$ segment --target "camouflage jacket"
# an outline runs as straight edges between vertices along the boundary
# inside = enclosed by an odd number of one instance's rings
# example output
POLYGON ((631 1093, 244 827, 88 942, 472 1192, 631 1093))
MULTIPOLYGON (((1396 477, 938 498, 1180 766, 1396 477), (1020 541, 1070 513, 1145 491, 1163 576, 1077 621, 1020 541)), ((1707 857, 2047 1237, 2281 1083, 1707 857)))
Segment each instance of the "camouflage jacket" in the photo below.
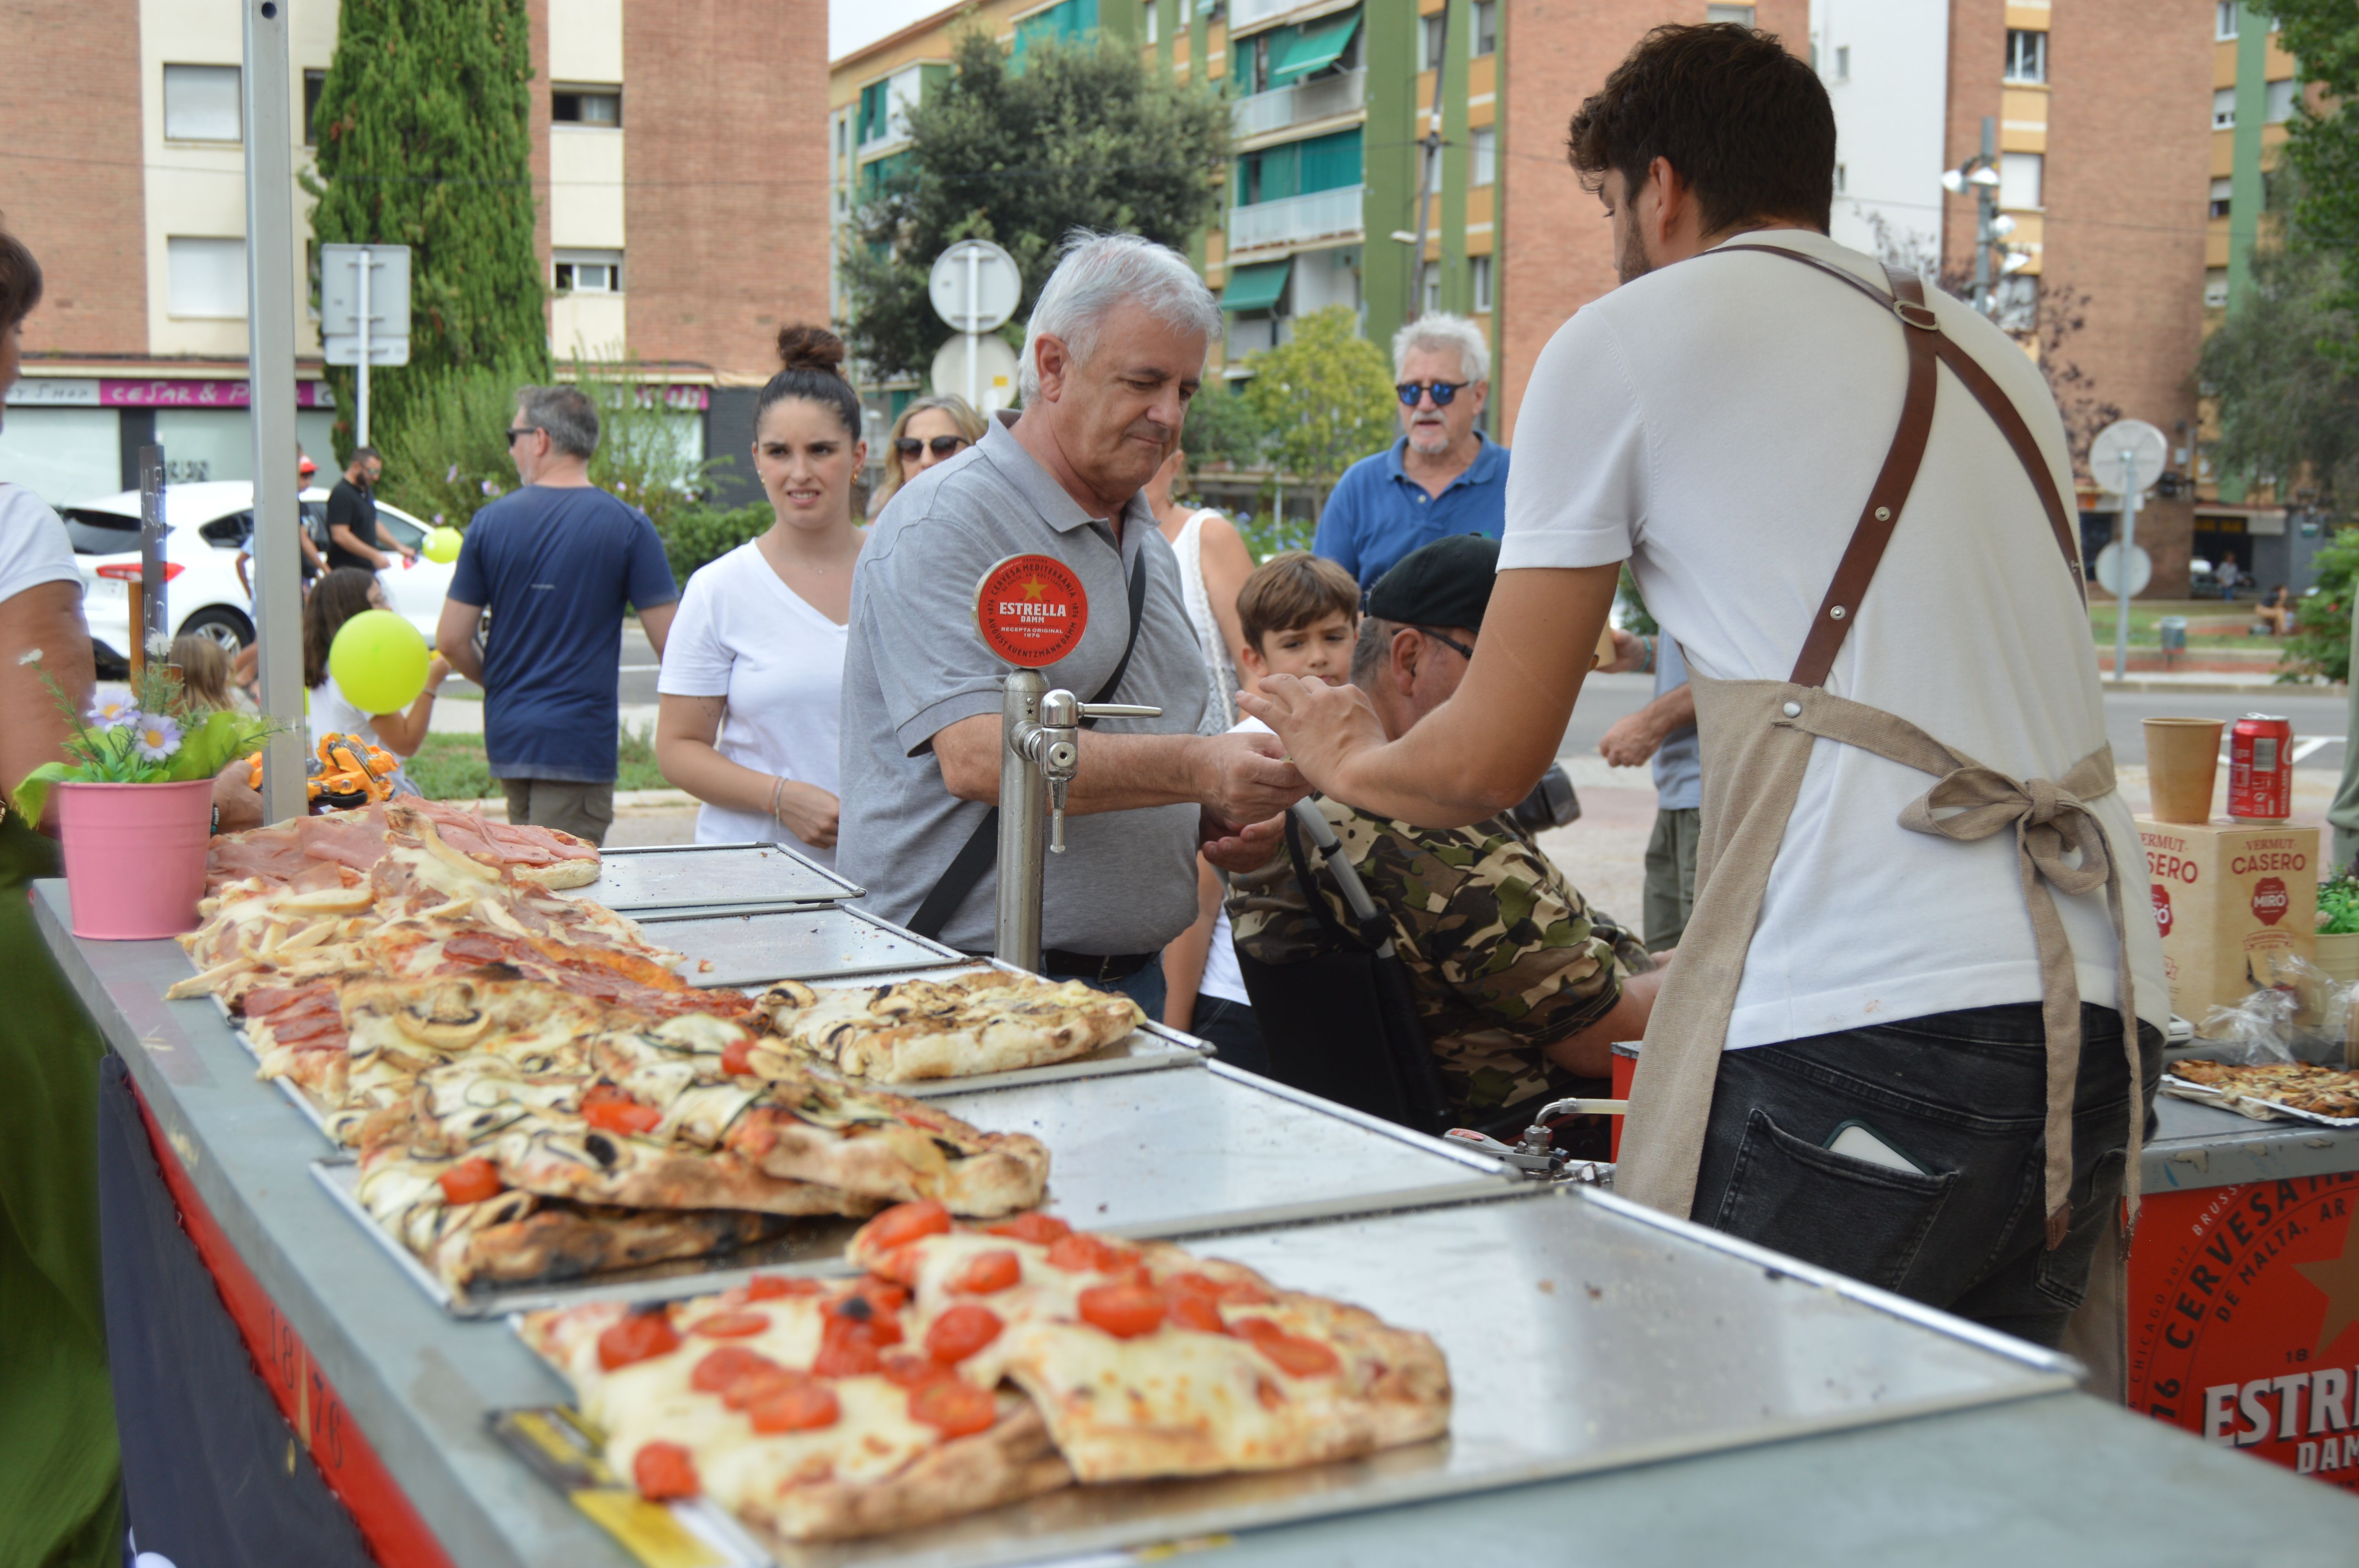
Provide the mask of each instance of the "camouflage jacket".
MULTIPOLYGON (((1418 1011, 1452 1104, 1470 1112, 1512 1106, 1546 1091, 1569 1092, 1574 1075, 1548 1060, 1543 1048, 1582 1030, 1614 1008, 1626 975, 1654 968, 1641 943, 1609 916, 1593 909, 1525 831, 1504 815, 1460 830, 1419 829, 1323 799, 1319 803, 1371 894, 1391 917, 1396 948, 1410 977, 1418 1011)), ((1311 913, 1283 849, 1268 865, 1234 879, 1226 905, 1239 950, 1266 964, 1296 963, 1332 947, 1334 940, 1311 913)), ((1304 848, 1332 915, 1349 931, 1352 919, 1316 849, 1304 848)))

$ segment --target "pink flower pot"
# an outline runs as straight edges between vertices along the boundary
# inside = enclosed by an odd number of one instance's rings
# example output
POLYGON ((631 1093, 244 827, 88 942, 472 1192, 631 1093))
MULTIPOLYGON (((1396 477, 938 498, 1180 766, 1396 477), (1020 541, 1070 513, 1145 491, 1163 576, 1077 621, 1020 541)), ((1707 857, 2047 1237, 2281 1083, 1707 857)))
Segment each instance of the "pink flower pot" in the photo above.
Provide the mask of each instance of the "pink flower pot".
POLYGON ((150 939, 174 936, 197 925, 197 903, 203 889, 211 819, 212 781, 208 778, 177 783, 119 784, 62 783, 54 785, 74 935, 96 939, 150 939))

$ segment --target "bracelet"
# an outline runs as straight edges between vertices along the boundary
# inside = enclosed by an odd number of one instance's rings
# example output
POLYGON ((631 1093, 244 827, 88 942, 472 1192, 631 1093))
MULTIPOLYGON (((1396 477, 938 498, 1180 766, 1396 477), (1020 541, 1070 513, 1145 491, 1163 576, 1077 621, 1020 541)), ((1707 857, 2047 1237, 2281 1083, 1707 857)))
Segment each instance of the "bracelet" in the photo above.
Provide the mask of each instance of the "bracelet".
POLYGON ((778 802, 785 780, 782 776, 775 779, 773 790, 769 805, 769 812, 775 823, 783 824, 778 813, 778 802))
POLYGON ((1657 649, 1656 638, 1642 636, 1638 639, 1645 653, 1645 661, 1637 673, 1653 673, 1656 667, 1657 649))

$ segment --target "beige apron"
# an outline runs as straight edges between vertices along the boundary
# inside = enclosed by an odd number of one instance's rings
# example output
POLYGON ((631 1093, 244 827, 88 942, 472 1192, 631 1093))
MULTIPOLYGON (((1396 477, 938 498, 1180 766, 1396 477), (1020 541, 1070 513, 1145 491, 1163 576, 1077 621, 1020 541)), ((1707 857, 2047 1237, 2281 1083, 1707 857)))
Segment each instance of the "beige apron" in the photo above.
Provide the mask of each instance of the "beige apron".
POLYGON ((2104 887, 2117 944, 2117 995, 2132 1084, 2125 1190, 2134 1221, 2138 1195, 2141 1072, 2120 872, 2101 824, 2084 805, 2116 787, 2110 745, 2101 746, 2058 780, 2013 781, 1895 716, 1822 689, 1911 490, 1931 426, 1939 360, 1948 363, 2007 438, 2038 492, 2077 586, 2081 569, 2075 540, 2053 478, 2020 415, 1984 371, 1940 330, 1916 277, 1887 268, 1891 297, 1843 269, 1774 245, 1727 245, 1715 252, 1756 250, 1818 268, 1856 288, 1898 316, 1908 345, 1908 384, 1897 432, 1789 680, 1692 680, 1705 765, 1694 911, 1650 1018, 1636 1076, 1616 1191, 1682 1218, 1690 1215, 1721 1054, 1771 868, 1818 737, 1857 747, 1932 775, 1938 782, 1899 815, 1900 828, 1970 842, 2012 829, 2042 978, 2047 1059, 2045 1190, 2048 1248, 2060 1246, 2070 1224, 2072 1114, 2082 1034, 2074 961, 2051 889, 2076 895, 2104 887))

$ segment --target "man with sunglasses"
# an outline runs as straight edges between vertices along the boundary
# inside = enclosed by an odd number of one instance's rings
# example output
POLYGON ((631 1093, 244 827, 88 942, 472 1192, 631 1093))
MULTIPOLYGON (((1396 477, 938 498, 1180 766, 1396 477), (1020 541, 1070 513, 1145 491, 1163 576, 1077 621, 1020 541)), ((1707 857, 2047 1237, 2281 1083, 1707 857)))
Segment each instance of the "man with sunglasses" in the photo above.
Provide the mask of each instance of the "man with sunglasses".
POLYGON ((1475 427, 1488 398, 1489 348, 1479 327, 1464 317, 1430 312, 1400 330, 1393 345, 1402 438, 1387 449, 1360 460, 1347 470, 1325 503, 1314 538, 1313 552, 1337 561, 1367 589, 1397 561, 1424 544, 1448 535, 1474 533, 1495 538, 1503 532, 1508 453, 1475 427))

